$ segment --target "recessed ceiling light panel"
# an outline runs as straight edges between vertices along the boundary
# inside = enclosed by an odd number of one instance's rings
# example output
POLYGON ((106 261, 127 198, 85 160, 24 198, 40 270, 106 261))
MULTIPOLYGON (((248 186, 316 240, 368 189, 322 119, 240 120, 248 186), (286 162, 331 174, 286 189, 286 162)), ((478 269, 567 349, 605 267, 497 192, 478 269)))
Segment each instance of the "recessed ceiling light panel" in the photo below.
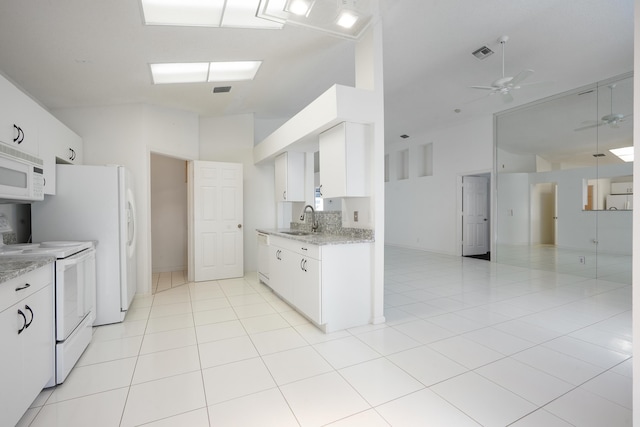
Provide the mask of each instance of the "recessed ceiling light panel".
POLYGON ((632 146, 627 146, 629 147, 625 147, 614 149, 610 149, 609 151, 621 159, 626 162, 633 162, 634 160, 634 147, 632 146))
POLYGON ((217 0, 141 0, 145 24, 150 25, 202 26, 211 27, 230 27, 245 28, 278 29, 283 28, 281 23, 255 16, 261 0, 237 0, 233 1, 217 0))
POLYGON ((296 15, 301 16, 308 17, 315 2, 315 0, 288 0, 284 8, 285 11, 296 15))
POLYGON ((214 62, 210 63, 208 82, 214 82, 238 81, 245 80, 252 80, 257 72, 262 62, 263 61, 237 61, 233 62, 214 62))
POLYGON ((337 20, 337 25, 343 28, 348 29, 352 28, 358 20, 359 18, 354 12, 347 10, 343 10, 340 14, 337 20))
POLYGON ((210 26, 217 27, 221 24, 225 0, 141 0, 144 16, 145 23, 152 25, 172 25, 195 26, 210 26))
POLYGON ((170 63, 150 64, 154 84, 184 83, 205 82, 207 78, 209 67, 209 63, 170 63))
POLYGON ((234 81, 252 80, 263 61, 235 61, 233 62, 216 62, 194 63, 170 63, 150 64, 151 71, 154 84, 185 83, 221 82, 234 81))

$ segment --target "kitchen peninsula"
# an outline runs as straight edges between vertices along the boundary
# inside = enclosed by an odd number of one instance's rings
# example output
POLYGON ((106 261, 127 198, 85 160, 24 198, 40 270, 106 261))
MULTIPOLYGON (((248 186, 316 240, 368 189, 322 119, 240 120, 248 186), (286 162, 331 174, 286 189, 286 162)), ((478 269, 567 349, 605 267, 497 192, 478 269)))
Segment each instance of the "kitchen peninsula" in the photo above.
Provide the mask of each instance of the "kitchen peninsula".
POLYGON ((273 291, 326 333, 371 323, 372 314, 371 275, 371 264, 373 245, 373 234, 368 230, 360 230, 349 233, 313 233, 294 229, 288 230, 283 229, 277 230, 262 229, 257 231, 268 236, 268 264, 265 268, 268 272, 268 278, 265 282, 273 291))

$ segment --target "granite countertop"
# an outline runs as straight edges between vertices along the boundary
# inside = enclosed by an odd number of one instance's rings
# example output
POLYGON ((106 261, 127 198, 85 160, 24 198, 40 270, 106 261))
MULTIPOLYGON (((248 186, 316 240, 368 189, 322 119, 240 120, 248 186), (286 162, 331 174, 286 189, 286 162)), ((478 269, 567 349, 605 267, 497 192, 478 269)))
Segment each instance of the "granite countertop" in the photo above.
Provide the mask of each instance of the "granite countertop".
POLYGON ((0 256, 0 284, 30 272, 55 261, 55 256, 51 255, 36 255, 28 256, 20 255, 18 256, 0 256))
POLYGON ((370 243, 374 242, 374 238, 355 234, 345 233, 335 234, 337 233, 325 233, 321 232, 302 235, 298 235, 286 234, 285 232, 289 231, 296 232, 301 230, 289 229, 258 229, 255 231, 262 233, 275 236, 303 242, 310 244, 319 245, 353 244, 360 243, 370 243))

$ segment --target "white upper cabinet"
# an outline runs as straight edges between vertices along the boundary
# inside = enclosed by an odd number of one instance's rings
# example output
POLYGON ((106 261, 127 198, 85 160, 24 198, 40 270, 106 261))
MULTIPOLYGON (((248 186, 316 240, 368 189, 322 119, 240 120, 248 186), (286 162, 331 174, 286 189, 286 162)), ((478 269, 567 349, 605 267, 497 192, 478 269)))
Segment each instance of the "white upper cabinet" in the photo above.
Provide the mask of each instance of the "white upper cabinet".
POLYGON ((275 158, 275 196, 277 202, 284 201, 296 202, 305 201, 304 193, 305 171, 305 153, 301 152, 285 152, 275 158))
POLYGON ((25 153, 38 157, 43 161, 44 177, 44 193, 50 195, 55 194, 55 163, 82 164, 83 150, 83 140, 40 105, 21 91, 6 79, 0 76, 0 142, 25 153))
POLYGON ((44 162, 45 194, 54 195, 56 190, 55 167, 56 163, 71 164, 82 164, 83 150, 83 143, 81 138, 54 117, 47 112, 43 110, 40 116, 41 130, 40 156, 44 162))
POLYGON ((369 183, 367 145, 368 126, 357 123, 343 122, 324 132, 319 135, 320 177, 320 191, 323 198, 355 197, 364 197, 369 196, 369 183))
POLYGON ((38 148, 39 130, 36 116, 38 111, 41 107, 34 101, 19 90, 10 82, 0 76, 0 142, 1 142, 11 147, 34 156, 38 156, 38 148))
POLYGON ((616 183, 611 183, 611 194, 633 194, 633 182, 618 182, 616 183))

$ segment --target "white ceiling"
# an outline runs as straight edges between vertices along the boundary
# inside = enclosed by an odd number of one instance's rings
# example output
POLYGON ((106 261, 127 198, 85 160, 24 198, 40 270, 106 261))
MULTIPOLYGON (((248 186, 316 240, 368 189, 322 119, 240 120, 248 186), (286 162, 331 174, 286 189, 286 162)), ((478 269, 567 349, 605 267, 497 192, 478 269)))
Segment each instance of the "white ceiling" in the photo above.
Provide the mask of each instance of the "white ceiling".
MULTIPOLYGON (((146 103, 193 111, 206 116, 252 113, 259 119, 287 119, 333 84, 354 85, 354 42, 302 27, 288 26, 281 30, 144 26, 138 0, 68 0, 16 1, 2 0, 0 19, 0 71, 49 108, 146 103), (255 81, 235 83, 229 94, 211 94, 214 84, 152 85, 148 64, 156 62, 186 62, 264 59, 255 81)), ((451 125, 479 114, 492 113, 633 70, 633 0, 379 0, 384 38, 385 122, 387 142, 395 142, 401 134, 411 134, 433 127, 451 125), (511 76, 528 67, 536 71, 528 80, 548 82, 516 91, 514 102, 505 106, 498 96, 489 97, 469 85, 488 85, 501 75, 501 59, 497 37, 508 34, 506 73, 511 76), (497 52, 482 62, 470 53, 485 44, 497 52)))

